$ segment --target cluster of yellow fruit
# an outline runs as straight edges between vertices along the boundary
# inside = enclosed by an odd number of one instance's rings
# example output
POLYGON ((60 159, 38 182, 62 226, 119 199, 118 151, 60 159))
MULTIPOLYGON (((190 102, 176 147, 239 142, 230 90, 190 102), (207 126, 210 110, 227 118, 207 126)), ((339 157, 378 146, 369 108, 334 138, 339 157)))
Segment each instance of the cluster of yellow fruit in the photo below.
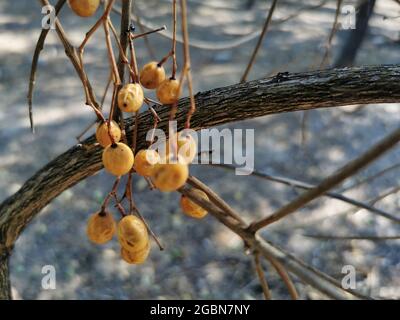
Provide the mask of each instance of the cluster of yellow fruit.
POLYGON ((134 264, 139 264, 144 262, 148 256, 150 251, 150 243, 147 228, 141 219, 133 215, 127 215, 121 219, 117 227, 111 212, 103 211, 98 213, 93 214, 89 219, 87 227, 87 234, 89 239, 96 244, 104 244, 112 239, 117 230, 118 238, 121 248, 121 256, 127 263, 134 264))
MULTIPOLYGON (((129 173, 133 170, 138 174, 151 180, 155 187, 161 191, 166 192, 176 191, 185 184, 189 174, 189 165, 194 159, 197 154, 197 145, 192 136, 183 134, 182 132, 173 134, 171 138, 172 144, 168 141, 165 142, 165 155, 161 156, 157 151, 150 149, 141 150, 135 154, 129 146, 121 141, 123 132, 116 121, 106 121, 99 124, 96 131, 97 142, 103 147, 102 161, 106 171, 118 177, 129 173)), ((144 262, 150 253, 150 246, 148 229, 143 220, 132 214, 124 215, 117 225, 111 213, 104 208, 90 217, 87 226, 87 234, 90 240, 97 244, 103 244, 111 240, 116 232, 121 246, 121 257, 130 264, 139 264, 144 262)), ((117 102, 119 109, 123 112, 138 112, 145 101, 143 87, 152 90, 156 89, 156 95, 161 104, 170 105, 177 103, 181 94, 180 82, 173 77, 167 79, 165 70, 161 63, 153 61, 145 65, 139 73, 139 82, 129 83, 123 86, 118 93, 117 102)), ((69 6, 79 17, 90 17, 95 13, 100 4, 100 0, 68 0, 69 6)), ((182 195, 180 203, 183 212, 189 216, 196 218, 203 218, 208 212, 186 197, 182 195)), ((207 194, 196 189, 192 191, 201 198, 208 200, 207 194)))

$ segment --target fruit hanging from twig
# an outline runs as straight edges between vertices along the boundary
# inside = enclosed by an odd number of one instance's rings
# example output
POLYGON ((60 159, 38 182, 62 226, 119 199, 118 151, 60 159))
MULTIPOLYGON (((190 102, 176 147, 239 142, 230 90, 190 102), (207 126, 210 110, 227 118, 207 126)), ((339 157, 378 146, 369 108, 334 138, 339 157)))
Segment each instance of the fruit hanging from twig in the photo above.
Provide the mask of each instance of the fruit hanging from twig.
POLYGON ((122 112, 136 112, 142 107, 144 100, 144 93, 142 88, 140 84, 136 83, 126 84, 118 93, 118 105, 122 112))
POLYGON ((126 250, 130 252, 137 252, 142 250, 146 248, 149 243, 149 238, 147 228, 141 219, 136 216, 132 215, 128 215, 121 219, 118 225, 118 239, 122 247, 126 250))
POLYGON ((165 80, 157 87, 156 94, 159 101, 163 104, 172 104, 176 103, 179 99, 181 93, 180 90, 180 82, 174 78, 170 78, 165 80))
POLYGON ((68 3, 71 8, 78 16, 83 17, 89 17, 93 15, 97 10, 99 6, 100 2, 100 0, 68 0, 68 3))
POLYGON ((167 163, 160 163, 155 166, 152 172, 151 179, 154 184, 160 191, 167 192, 176 191, 185 184, 187 179, 189 175, 189 171, 188 166, 182 158, 178 156, 178 158, 174 159, 170 156, 167 160, 167 163))
MULTIPOLYGON (((199 205, 194 202, 184 195, 181 196, 180 204, 183 212, 187 215, 191 217, 199 219, 204 218, 207 214, 207 210, 206 210, 199 205)), ((206 193, 201 190, 197 189, 192 189, 193 194, 194 193, 202 199, 203 199, 208 201, 209 199, 206 193)))
POLYGON ((134 168, 139 175, 147 177, 151 176, 153 170, 155 165, 160 162, 160 157, 156 150, 147 149, 149 150, 141 150, 136 154, 135 159, 134 168))
POLYGON ((164 67, 158 64, 158 63, 154 61, 149 63, 148 63, 144 66, 140 72, 140 84, 147 89, 155 89, 165 80, 166 76, 164 67))
POLYGON ((113 217, 111 213, 107 211, 101 211, 90 216, 87 225, 87 230, 86 230, 88 238, 94 243, 99 244, 103 244, 111 240, 115 232, 116 228, 116 224, 113 217))
POLYGON ((119 142, 121 138, 121 130, 117 123, 115 121, 111 121, 110 124, 110 131, 109 133, 109 129, 108 122, 104 122, 98 125, 96 132, 96 138, 98 142, 102 147, 106 147, 114 142, 119 142), (110 134, 111 134, 112 137, 114 141, 111 141, 110 134))
POLYGON ((130 147, 123 143, 118 143, 112 144, 106 147, 103 152, 102 157, 102 161, 105 168, 108 172, 116 176, 121 176, 128 173, 131 170, 134 163, 134 156, 132 151, 130 147))

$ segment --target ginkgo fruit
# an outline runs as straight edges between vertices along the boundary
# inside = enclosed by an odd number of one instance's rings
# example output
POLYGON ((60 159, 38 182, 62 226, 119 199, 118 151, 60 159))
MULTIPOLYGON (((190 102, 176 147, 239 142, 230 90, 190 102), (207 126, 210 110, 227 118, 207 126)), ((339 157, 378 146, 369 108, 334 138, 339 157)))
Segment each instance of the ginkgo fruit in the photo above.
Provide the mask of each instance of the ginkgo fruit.
POLYGON ((74 12, 79 16, 84 17, 89 17, 93 15, 95 13, 99 6, 100 2, 100 0, 68 0, 69 5, 74 12))
POLYGON ((112 144, 106 147, 103 152, 102 157, 102 161, 105 169, 110 173, 116 176, 121 176, 128 173, 132 169, 134 162, 134 155, 130 147, 123 143, 119 142, 119 143, 112 144))
MULTIPOLYGON (((183 195, 181 196, 180 205, 181 207, 183 212, 187 215, 194 218, 200 219, 206 216, 207 214, 207 210, 206 210, 191 200, 187 197, 187 196, 183 195)), ((192 192, 200 198, 208 201, 209 199, 206 193, 201 190, 197 189, 192 189, 192 192)))
POLYGON ((136 83, 126 84, 118 93, 118 105, 121 110, 125 112, 136 112, 142 107, 144 100, 144 93, 142 88, 140 84, 136 83))
POLYGON ((178 158, 174 159, 171 157, 167 159, 166 163, 160 163, 155 165, 152 171, 151 179, 154 184, 160 191, 167 192, 175 191, 184 185, 189 175, 189 171, 188 166, 185 161, 178 156, 178 158))
POLYGON ((165 147, 165 156, 168 157, 175 156, 179 155, 182 161, 183 161, 187 164, 191 164, 197 155, 197 145, 196 141, 191 134, 186 134, 183 132, 179 132, 178 134, 174 134, 173 137, 167 140, 165 147), (172 154, 170 154, 170 150, 173 150, 172 154), (175 143, 175 146, 172 144, 175 143), (175 139, 177 140, 170 140, 175 139))
POLYGON ((149 241, 148 231, 146 226, 142 220, 136 216, 132 215, 127 215, 119 222, 118 227, 118 239, 122 247, 126 250, 132 252, 137 252, 144 249, 148 245, 149 241))
POLYGON ((94 243, 99 244, 103 244, 111 240, 115 232, 116 228, 116 224, 113 217, 111 213, 107 211, 101 211, 103 212, 98 212, 90 216, 88 221, 86 230, 88 238, 94 243))
POLYGON ((110 124, 110 132, 109 129, 108 123, 107 121, 98 125, 96 132, 96 138, 98 142, 102 147, 106 147, 114 142, 119 142, 121 138, 121 130, 119 126, 115 121, 111 121, 110 124), (111 134, 113 141, 111 140, 110 135, 111 134))
POLYGON ((147 246, 142 249, 138 251, 134 251, 134 252, 126 250, 124 247, 121 247, 121 256, 124 261, 130 264, 140 264, 146 261, 147 258, 150 252, 150 243, 148 243, 147 246))
POLYGON ((176 103, 179 99, 180 95, 180 82, 175 79, 171 78, 165 80, 157 87, 156 94, 159 101, 163 104, 172 104, 176 103))
POLYGON ((155 89, 165 80, 166 76, 164 67, 158 64, 158 63, 154 61, 149 63, 148 63, 144 66, 140 72, 140 82, 142 86, 148 89, 155 89))
POLYGON ((146 149, 148 150, 141 150, 136 154, 135 159, 134 168, 138 174, 147 177, 151 176, 153 170, 155 165, 160 162, 160 157, 157 151, 150 149, 146 149))

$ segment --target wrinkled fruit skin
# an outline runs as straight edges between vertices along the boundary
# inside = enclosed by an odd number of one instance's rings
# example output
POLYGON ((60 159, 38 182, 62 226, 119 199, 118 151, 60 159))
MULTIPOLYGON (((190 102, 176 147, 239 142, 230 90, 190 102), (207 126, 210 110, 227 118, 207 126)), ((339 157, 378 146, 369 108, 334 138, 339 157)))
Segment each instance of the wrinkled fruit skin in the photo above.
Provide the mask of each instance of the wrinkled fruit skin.
POLYGON ((142 88, 140 84, 136 83, 126 84, 118 93, 118 105, 122 112, 136 112, 142 107, 144 100, 144 93, 142 88))
POLYGON ((140 72, 140 82, 144 88, 149 89, 155 89, 165 80, 166 76, 164 67, 160 66, 159 67, 157 62, 150 62, 144 66, 140 72))
POLYGON ((105 215, 101 215, 100 213, 96 213, 90 216, 87 225, 87 235, 90 241, 97 244, 103 244, 111 240, 116 230, 116 224, 111 213, 105 211, 105 215))
MULTIPOLYGON (((98 142, 102 147, 106 147, 110 145, 112 142, 109 135, 108 128, 108 123, 106 122, 102 122, 104 123, 99 124, 96 131, 96 138, 98 142)), ((110 124, 110 132, 114 140, 114 142, 119 142, 121 138, 121 131, 118 125, 115 121, 111 121, 110 124)))
POLYGON ((166 157, 176 156, 178 155, 183 162, 187 164, 191 164, 197 155, 197 144, 195 140, 192 135, 188 134, 184 134, 183 132, 179 132, 179 134, 173 136, 177 137, 176 141, 172 141, 168 140, 165 147, 165 151, 166 157), (175 150, 178 152, 174 155, 170 155, 170 149, 173 150, 172 143, 175 142, 177 147, 175 150))
POLYGON ((149 238, 147 229, 145 225, 141 219, 133 215, 128 215, 121 220, 118 225, 118 239, 122 247, 129 252, 133 253, 144 250, 149 243, 149 238))
POLYGON ((180 95, 180 84, 178 80, 174 79, 166 79, 157 87, 156 94, 159 101, 163 104, 172 104, 176 103, 179 99, 180 95))
POLYGON ((141 264, 145 262, 150 252, 150 243, 148 243, 146 247, 141 250, 134 252, 129 251, 127 250, 123 247, 121 247, 121 256, 124 261, 130 264, 141 264))
POLYGON ((99 6, 100 2, 100 0, 68 0, 69 5, 74 12, 75 13, 79 16, 82 17, 89 17, 93 15, 97 10, 99 6))
POLYGON ((127 174, 131 170, 134 163, 134 156, 132 151, 130 147, 123 143, 117 143, 114 145, 110 145, 105 148, 102 155, 102 161, 105 169, 110 173, 116 176, 121 176, 127 174))
POLYGON ((185 184, 188 177, 189 173, 188 165, 182 160, 178 156, 178 158, 175 162, 167 163, 162 163, 155 165, 151 178, 155 186, 161 191, 166 192, 170 192, 175 191, 181 187, 185 184))
POLYGON ((160 159, 160 157, 158 153, 154 150, 148 149, 150 150, 141 150, 136 154, 135 159, 134 168, 138 174, 142 176, 147 177, 151 176, 152 172, 154 168, 155 164, 159 163, 160 159))
MULTIPOLYGON (((195 203, 187 197, 183 195, 182 196, 180 202, 181 207, 184 213, 189 216, 198 219, 204 218, 207 214, 207 211, 203 208, 195 203)), ((209 200, 208 196, 202 191, 198 189, 192 189, 193 192, 201 198, 205 200, 209 200)))

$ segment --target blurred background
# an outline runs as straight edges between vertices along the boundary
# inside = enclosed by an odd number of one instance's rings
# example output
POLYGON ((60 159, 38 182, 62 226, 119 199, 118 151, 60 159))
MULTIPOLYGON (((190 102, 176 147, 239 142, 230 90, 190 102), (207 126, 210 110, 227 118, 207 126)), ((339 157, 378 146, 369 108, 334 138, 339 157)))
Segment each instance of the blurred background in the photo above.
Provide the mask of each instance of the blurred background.
MULTIPOLYGON (((11 259, 11 276, 14 298, 27 299, 262 299, 262 292, 252 265, 251 257, 245 256, 242 241, 210 216, 200 221, 185 217, 179 207, 179 195, 149 191, 144 180, 135 178, 136 203, 166 247, 161 253, 154 243, 149 260, 141 266, 131 266, 120 260, 117 240, 101 247, 90 244, 85 233, 87 217, 98 209, 105 195, 111 188, 113 178, 103 171, 65 192, 43 210, 28 227, 18 241, 11 259), (44 265, 54 265, 57 272, 57 290, 43 290, 41 269, 44 265)), ((95 118, 85 103, 81 85, 54 31, 50 32, 39 62, 34 100, 34 117, 37 131, 34 136, 30 132, 26 97, 32 54, 41 29, 41 8, 38 1, 24 0, 0 1, 0 202, 17 191, 26 180, 49 161, 76 143, 76 136, 95 118)), ((399 104, 343 107, 309 112, 306 126, 307 140, 302 144, 302 112, 283 114, 233 124, 227 127, 255 129, 255 168, 259 171, 312 183, 316 183, 359 154, 399 125, 399 104)), ((400 236, 400 228, 387 219, 328 198, 321 198, 296 214, 271 226, 265 236, 315 267, 340 280, 342 267, 351 263, 357 270, 357 289, 366 294, 384 298, 400 298, 400 240, 381 241, 320 239, 318 235, 352 236, 361 235, 400 236)), ((249 79, 255 79, 282 72, 300 72, 319 68, 335 16, 336 0, 280 0, 271 25, 249 79)), ((188 0, 191 42, 218 46, 240 38, 262 28, 271 1, 209 0, 188 0)), ((192 166, 192 173, 205 181, 246 218, 251 219, 268 215, 297 195, 299 191, 290 187, 253 177, 235 176, 232 171, 203 165, 192 166)), ((376 207, 400 215, 400 149, 396 148, 336 189, 348 196, 367 202, 377 200, 376 207), (374 177, 366 183, 358 184, 368 177, 374 177)), ((400 64, 400 4, 393 0, 377 0, 364 41, 353 65, 400 64)), ((195 92, 238 83, 255 45, 254 39, 223 51, 191 47, 195 92)), ((108 76, 108 63, 102 29, 90 42, 85 51, 86 68, 98 96, 102 95, 108 76)), ((143 22, 156 26, 166 25, 171 31, 170 10, 171 1, 136 0, 135 12, 143 22)), ((77 46, 97 18, 81 19, 65 7, 60 18, 72 42, 77 46)), ((274 298, 289 298, 284 285, 270 266, 265 264, 267 277, 274 298)), ((170 49, 170 40, 160 35, 148 37, 155 57, 160 60, 170 49)), ((351 30, 338 30, 333 39, 329 64, 334 64, 351 30)), ((324 298, 320 294, 293 277, 302 299, 324 298)), ((140 66, 152 59, 144 41, 138 40, 136 46, 140 66)), ((113 23, 119 27, 119 16, 112 14, 113 23)), ((359 5, 358 1, 345 0, 343 4, 359 5)), ((179 60, 182 47, 178 44, 179 60)))

